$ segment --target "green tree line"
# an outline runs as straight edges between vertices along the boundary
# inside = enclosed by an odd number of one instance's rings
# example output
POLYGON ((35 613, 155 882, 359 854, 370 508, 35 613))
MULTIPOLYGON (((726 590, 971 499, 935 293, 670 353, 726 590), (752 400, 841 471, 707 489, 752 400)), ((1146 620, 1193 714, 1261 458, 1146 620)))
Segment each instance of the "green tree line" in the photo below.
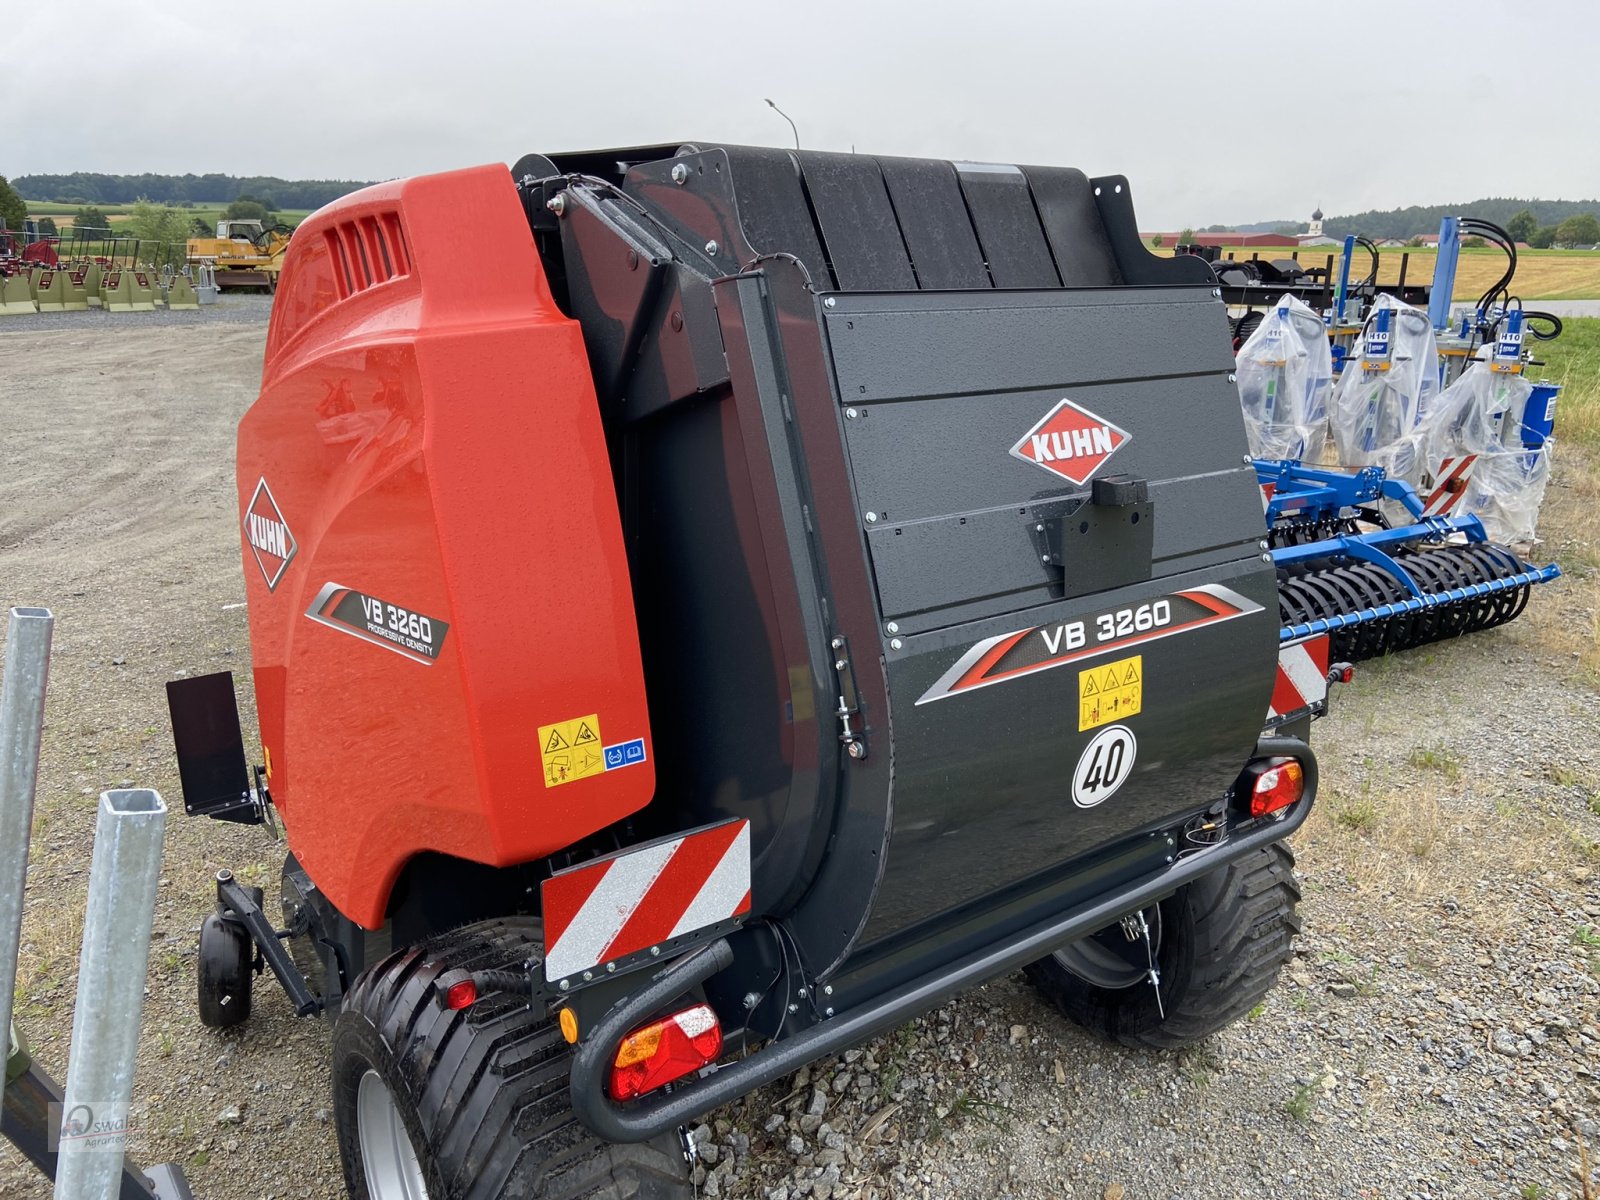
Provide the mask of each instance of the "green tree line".
POLYGON ((224 174, 186 175, 139 174, 129 175, 78 172, 69 174, 39 174, 18 176, 11 182, 23 199, 74 204, 129 204, 141 198, 172 206, 233 201, 242 196, 253 196, 269 209, 314 209, 369 184, 362 181, 338 180, 289 180, 273 177, 238 177, 224 174))
MULTIPOLYGON (((1329 217, 1325 222, 1325 232, 1332 237, 1340 238, 1353 233, 1376 239, 1396 238, 1405 239, 1418 235, 1437 233, 1442 217, 1449 215, 1468 215, 1496 223, 1515 233, 1529 234, 1541 228, 1558 229, 1569 218, 1600 212, 1600 200, 1566 201, 1556 200, 1548 201, 1507 198, 1488 198, 1460 204, 1406 207, 1383 211, 1374 210, 1346 216, 1329 217), (1525 213, 1531 216, 1531 230, 1526 220, 1518 221, 1518 229, 1511 229, 1512 223, 1525 213)), ((1533 240, 1528 235, 1517 240, 1533 240)))

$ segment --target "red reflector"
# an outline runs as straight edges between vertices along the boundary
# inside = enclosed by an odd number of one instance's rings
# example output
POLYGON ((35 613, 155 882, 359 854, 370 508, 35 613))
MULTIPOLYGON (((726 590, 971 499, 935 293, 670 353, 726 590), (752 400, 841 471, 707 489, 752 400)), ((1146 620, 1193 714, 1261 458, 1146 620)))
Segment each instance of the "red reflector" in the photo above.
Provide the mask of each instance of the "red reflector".
POLYGON ((476 984, 470 979, 466 979, 450 986, 445 997, 447 1007, 453 1010, 465 1009, 475 1003, 478 998, 478 992, 476 984))
POLYGON ((633 1099, 686 1076, 715 1061, 722 1049, 722 1034, 715 1013, 704 1003, 649 1023, 625 1037, 620 1044, 609 1081, 609 1091, 613 1099, 620 1101, 633 1099))
POLYGON ((1341 683, 1349 683, 1353 681, 1355 670, 1353 666, 1348 664, 1340 664, 1336 669, 1337 681, 1341 683))
POLYGON ((1304 791, 1304 772, 1298 761, 1291 759, 1276 759, 1256 778, 1251 797, 1251 816, 1258 818, 1286 808, 1300 799, 1304 791))

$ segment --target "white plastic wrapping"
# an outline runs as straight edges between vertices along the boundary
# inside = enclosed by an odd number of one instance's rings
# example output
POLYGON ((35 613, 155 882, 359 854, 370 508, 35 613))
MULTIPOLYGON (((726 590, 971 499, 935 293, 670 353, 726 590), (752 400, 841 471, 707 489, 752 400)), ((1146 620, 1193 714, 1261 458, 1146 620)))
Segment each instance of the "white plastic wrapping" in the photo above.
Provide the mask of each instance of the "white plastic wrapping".
POLYGON ((1236 376, 1252 455, 1268 459, 1296 459, 1315 465, 1321 461, 1326 440, 1328 399, 1331 391, 1332 361, 1327 331, 1321 318, 1303 302, 1286 294, 1265 317, 1236 354, 1236 376))
POLYGON ((1538 515, 1548 481, 1553 441, 1547 440, 1538 450, 1508 449, 1480 454, 1475 462, 1465 490, 1455 512, 1461 515, 1472 514, 1479 516, 1491 540, 1503 542, 1531 542, 1535 538, 1538 515))
POLYGON ((1484 362, 1475 362, 1440 395, 1429 436, 1430 468, 1435 474, 1444 458, 1521 448, 1521 427, 1525 409, 1534 388, 1521 374, 1492 371, 1484 362))
POLYGON ((1436 478, 1465 458, 1472 458, 1464 488, 1450 515, 1477 515, 1491 539, 1504 542, 1532 541, 1549 476, 1552 442, 1547 440, 1537 451, 1522 446, 1522 421, 1533 387, 1522 375, 1492 371, 1486 363, 1475 362, 1441 395, 1428 434, 1429 473, 1436 478))
POLYGON ((1357 348, 1362 353, 1346 364, 1335 389, 1330 416, 1340 461, 1346 466, 1382 466, 1390 476, 1418 485, 1427 466, 1428 423, 1438 409, 1438 355, 1434 334, 1426 313, 1384 294, 1377 298, 1357 348), (1386 359, 1367 358, 1367 333, 1377 325, 1379 312, 1390 310, 1390 352, 1386 359))

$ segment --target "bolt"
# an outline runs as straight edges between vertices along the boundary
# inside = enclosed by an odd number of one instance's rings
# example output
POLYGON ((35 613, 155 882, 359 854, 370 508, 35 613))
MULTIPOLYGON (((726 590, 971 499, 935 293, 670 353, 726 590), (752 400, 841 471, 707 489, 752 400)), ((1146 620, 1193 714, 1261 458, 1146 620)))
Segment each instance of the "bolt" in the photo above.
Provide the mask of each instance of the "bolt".
POLYGON ((570 989, 571 984, 569 979, 562 979, 559 983, 559 988, 564 991, 570 989))
POLYGON ((1227 381, 1231 383, 1237 383, 1237 375, 1234 373, 1229 373, 1227 376, 1227 381))
POLYGON ((706 243, 704 248, 705 252, 708 256, 715 257, 719 251, 719 245, 715 240, 711 240, 706 243))
POLYGON ((853 741, 848 744, 848 755, 853 759, 860 760, 865 758, 866 754, 866 749, 863 743, 857 741, 853 741))
POLYGON ((593 971, 586 970, 583 974, 583 979, 590 982, 593 978, 593 971))
POLYGON ((1174 860, 1173 856, 1169 855, 1166 858, 1166 862, 1169 864, 1173 862, 1174 860))
POLYGON ((1038 523, 1035 527, 1036 532, 1044 532, 1045 527, 1042 523, 1038 523))
POLYGON ((791 1014, 797 1014, 799 1011, 799 1006, 794 1003, 790 1003, 787 1010, 791 1014))
POLYGON ((609 973, 614 973, 616 969, 616 965, 615 962, 608 962, 606 965, 606 971, 609 973))
POLYGON ((671 314, 669 323, 673 331, 677 332, 683 329, 684 322, 681 312, 675 311, 671 314))
POLYGON ((891 634, 899 633, 899 627, 897 622, 891 621, 886 624, 886 631, 891 634))
POLYGON ((872 523, 876 523, 878 519, 878 513, 870 511, 865 514, 865 521, 870 524, 872 523))
POLYGON ((797 994, 800 998, 804 998, 808 996, 808 989, 803 986, 797 989, 797 994))
POLYGON ((837 301, 835 297, 830 296, 825 298, 823 302, 825 308, 832 309, 836 307, 837 301))
POLYGON ((833 993, 833 989, 832 985, 826 985, 823 990, 825 995, 831 996, 833 993))
POLYGON ((1272 557, 1270 553, 1263 553, 1261 556, 1261 560, 1265 563, 1272 563, 1272 557))
POLYGON ((1041 555, 1041 561, 1047 564, 1051 561, 1049 555, 1045 554, 1046 555, 1041 555))
POLYGON ((825 1009, 825 1016, 831 1018, 834 1014, 835 1011, 833 1007, 830 1006, 825 1009))
POLYGON ((650 950, 651 956, 659 956, 661 952, 660 946, 651 946, 650 950))
POLYGON ((546 204, 547 209, 559 218, 563 216, 566 208, 566 204, 565 193, 558 193, 549 199, 546 204))
POLYGON ((1258 548, 1262 550, 1267 550, 1270 548, 1267 540, 1258 541, 1258 548))
POLYGON ((890 645, 892 649, 897 650, 903 649, 903 640, 897 637, 892 639, 891 640, 890 645))
POLYGON ((689 175, 689 171, 686 164, 680 162, 675 164, 671 169, 670 176, 674 183, 681 185, 685 184, 689 175))
POLYGON ((857 409, 853 407, 848 407, 845 412, 845 416, 847 420, 856 420, 859 414, 857 409))
POLYGON ((1213 288, 1211 291, 1212 296, 1215 298, 1220 298, 1221 294, 1220 288, 1213 288))
POLYGON ((845 646, 845 641, 843 637, 834 637, 831 642, 831 647, 837 650, 841 649, 845 646))
POLYGON ((1243 456, 1242 461, 1244 465, 1252 465, 1253 461, 1252 457, 1248 454, 1243 456))
POLYGON ((743 1005, 748 1010, 753 1010, 759 1005, 761 998, 759 994, 752 991, 745 994, 743 998, 743 1005))

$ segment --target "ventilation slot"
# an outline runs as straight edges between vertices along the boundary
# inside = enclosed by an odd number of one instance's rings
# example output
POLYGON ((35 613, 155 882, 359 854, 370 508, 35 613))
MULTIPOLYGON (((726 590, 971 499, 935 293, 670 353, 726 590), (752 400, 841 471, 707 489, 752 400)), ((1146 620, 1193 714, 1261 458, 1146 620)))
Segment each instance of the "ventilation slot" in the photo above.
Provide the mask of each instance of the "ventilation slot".
POLYGON ((398 213, 387 212, 341 222, 324 234, 334 265, 334 274, 342 299, 372 287, 410 274, 409 257, 398 213))

